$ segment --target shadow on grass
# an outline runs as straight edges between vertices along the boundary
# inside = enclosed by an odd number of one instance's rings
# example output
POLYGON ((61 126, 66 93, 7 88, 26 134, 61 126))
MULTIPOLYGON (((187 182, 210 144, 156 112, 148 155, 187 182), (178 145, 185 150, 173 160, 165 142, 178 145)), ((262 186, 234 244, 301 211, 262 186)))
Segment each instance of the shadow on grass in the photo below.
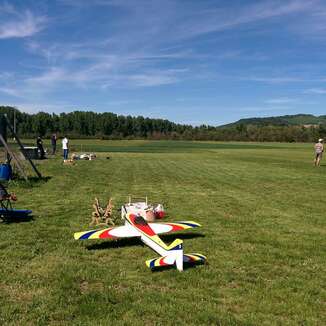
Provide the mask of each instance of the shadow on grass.
MULTIPOLYGON (((188 269, 196 268, 196 267, 204 265, 208 265, 208 263, 206 262, 188 263, 185 263, 184 261, 183 266, 183 271, 184 271, 188 269)), ((176 269, 175 265, 171 265, 169 266, 164 266, 151 269, 152 272, 155 273, 162 272, 173 269, 176 269)))
POLYGON ((89 245, 85 245, 88 250, 100 250, 116 248, 128 247, 131 246, 142 245, 142 243, 139 238, 123 238, 121 239, 114 240, 110 240, 103 242, 89 245))
MULTIPOLYGON (((107 241, 90 245, 86 245, 87 250, 100 250, 116 248, 128 247, 135 246, 143 245, 143 244, 139 238, 135 237, 131 238, 124 238, 115 240, 107 241)), ((168 243, 173 241, 174 239, 178 238, 182 240, 189 239, 206 237, 204 235, 195 233, 188 233, 186 234, 170 234, 162 236, 161 237, 162 240, 168 242, 168 243)))
POLYGON ((52 176, 46 176, 39 178, 35 176, 31 177, 28 177, 28 180, 25 180, 25 179, 21 177, 17 177, 9 182, 17 186, 24 188, 36 187, 46 183, 47 182, 52 179, 52 176))

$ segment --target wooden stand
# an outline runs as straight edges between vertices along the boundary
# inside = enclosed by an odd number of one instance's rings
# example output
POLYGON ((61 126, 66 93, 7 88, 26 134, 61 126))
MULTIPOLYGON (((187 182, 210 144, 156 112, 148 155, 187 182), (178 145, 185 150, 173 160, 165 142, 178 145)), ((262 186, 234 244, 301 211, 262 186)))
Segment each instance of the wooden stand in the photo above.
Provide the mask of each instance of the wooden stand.
POLYGON ((112 203, 112 198, 110 198, 107 205, 105 209, 103 209, 100 205, 99 199, 95 197, 93 207, 94 210, 92 214, 92 219, 90 225, 110 225, 114 226, 115 224, 113 216, 113 209, 114 207, 112 203))

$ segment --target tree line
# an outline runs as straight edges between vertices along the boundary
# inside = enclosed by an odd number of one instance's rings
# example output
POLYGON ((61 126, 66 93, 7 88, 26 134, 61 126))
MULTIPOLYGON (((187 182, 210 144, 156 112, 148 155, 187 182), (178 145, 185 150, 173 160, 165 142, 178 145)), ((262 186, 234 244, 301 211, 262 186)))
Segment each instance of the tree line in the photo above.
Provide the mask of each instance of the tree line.
POLYGON ((13 123, 15 115, 17 133, 22 137, 27 138, 33 138, 39 136, 47 138, 56 133, 60 136, 66 135, 71 138, 91 138, 114 139, 147 139, 198 140, 233 141, 267 141, 290 142, 313 142, 317 139, 326 135, 326 125, 324 124, 308 127, 291 125, 287 126, 235 124, 231 126, 221 127, 216 127, 207 125, 195 126, 174 123, 165 119, 154 119, 141 116, 136 117, 119 115, 110 112, 100 113, 89 111, 76 111, 68 113, 52 114, 44 112, 40 112, 33 114, 22 112, 15 108, 7 106, 0 106, 0 113, 6 113, 9 119, 13 123))

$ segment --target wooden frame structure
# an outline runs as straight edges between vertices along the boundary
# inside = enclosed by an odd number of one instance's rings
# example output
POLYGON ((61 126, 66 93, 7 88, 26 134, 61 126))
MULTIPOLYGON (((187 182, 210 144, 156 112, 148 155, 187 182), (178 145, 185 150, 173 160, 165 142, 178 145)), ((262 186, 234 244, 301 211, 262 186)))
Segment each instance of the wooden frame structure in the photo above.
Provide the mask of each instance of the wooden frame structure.
POLYGON ((1 114, 0 116, 2 133, 0 133, 0 141, 4 147, 6 152, 7 160, 10 165, 11 161, 12 159, 25 180, 28 180, 27 176, 25 172, 21 163, 21 161, 18 156, 14 154, 14 153, 10 148, 7 142, 6 129, 9 128, 9 129, 20 148, 22 153, 27 161, 29 162, 31 166, 38 178, 42 178, 41 174, 38 170, 33 162, 27 154, 26 155, 25 149, 18 136, 11 124, 6 114, 1 114))

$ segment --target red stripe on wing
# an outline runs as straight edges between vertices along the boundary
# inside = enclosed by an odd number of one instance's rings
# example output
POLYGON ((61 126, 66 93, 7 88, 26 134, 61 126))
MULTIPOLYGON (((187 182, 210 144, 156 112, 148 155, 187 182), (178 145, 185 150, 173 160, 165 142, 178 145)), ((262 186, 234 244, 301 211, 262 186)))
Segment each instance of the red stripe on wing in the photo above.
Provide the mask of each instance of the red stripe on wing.
POLYGON ((184 230, 184 227, 180 226, 181 225, 176 225, 172 223, 165 223, 171 226, 173 228, 168 232, 181 231, 179 230, 184 230))
POLYGON ((100 240, 101 239, 108 238, 117 238, 109 233, 113 228, 108 228, 110 229, 107 229, 99 235, 100 240))

